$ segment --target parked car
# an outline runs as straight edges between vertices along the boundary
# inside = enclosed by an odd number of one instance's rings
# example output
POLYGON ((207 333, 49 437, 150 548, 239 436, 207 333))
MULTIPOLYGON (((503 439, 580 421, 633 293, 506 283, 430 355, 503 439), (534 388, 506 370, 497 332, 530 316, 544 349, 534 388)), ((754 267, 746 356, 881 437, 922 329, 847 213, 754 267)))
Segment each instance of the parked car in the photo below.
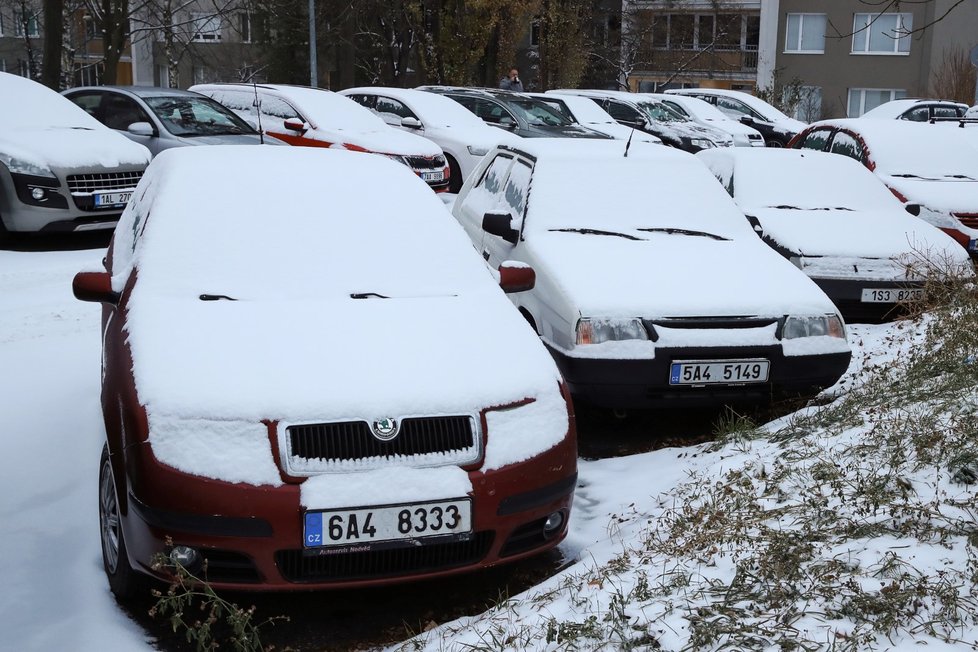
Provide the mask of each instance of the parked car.
POLYGON ((61 93, 104 125, 147 147, 153 155, 171 147, 220 144, 285 144, 272 137, 263 138, 253 127, 226 108, 208 97, 197 93, 177 89, 134 86, 75 87, 61 93))
POLYGON ((842 320, 834 305, 816 284, 755 236, 743 214, 700 162, 685 152, 634 142, 626 158, 619 142, 526 141, 518 147, 499 146, 488 155, 462 188, 452 210, 476 248, 492 266, 509 259, 531 265, 536 271, 535 289, 510 297, 549 349, 575 397, 610 408, 674 406, 683 402, 716 403, 765 402, 782 395, 810 394, 836 382, 847 367, 851 355, 842 320))
POLYGON ((6 98, 0 105, 0 239, 6 232, 78 231, 114 228, 120 215, 150 159, 149 151, 107 128, 59 94, 32 80, 6 73, 0 73, 0 96, 6 98))
POLYGON ((555 109, 562 112, 576 122, 594 130, 598 131, 618 140, 632 140, 636 142, 640 141, 658 144, 662 144, 661 139, 656 136, 619 124, 614 118, 590 99, 579 96, 548 93, 526 93, 531 97, 545 103, 555 109))
POLYGON ((384 155, 409 167, 433 189, 440 192, 449 189, 450 169, 441 148, 426 138, 391 128, 376 116, 348 98, 328 90, 286 85, 203 84, 194 86, 190 90, 207 95, 256 125, 262 131, 291 145, 338 148, 384 155))
POLYGON ((707 151, 698 155, 725 187, 762 240, 812 278, 834 302, 848 321, 868 318, 874 320, 895 314, 902 305, 923 298, 925 283, 945 273, 974 275, 969 256, 954 240, 936 228, 910 215, 874 174, 852 159, 821 152, 798 150, 738 150, 707 151))
POLYGON ((723 89, 702 88, 668 89, 665 94, 683 95, 698 98, 714 105, 729 116, 759 131, 768 147, 785 147, 792 138, 807 125, 803 122, 789 117, 768 103, 748 93, 723 89))
POLYGON ((952 120, 964 117, 969 107, 965 104, 946 100, 926 99, 911 99, 903 98, 886 102, 862 114, 861 118, 874 119, 897 119, 918 122, 929 122, 933 120, 952 120))
POLYGON ((725 132, 731 136, 734 146, 746 146, 765 147, 764 137, 755 129, 737 120, 731 118, 711 104, 697 98, 688 96, 647 93, 646 95, 660 101, 681 115, 693 121, 725 132))
POLYGON ((791 142, 791 147, 842 154, 858 161, 875 173, 897 198, 909 205, 908 209, 919 212, 918 216, 949 234, 975 257, 978 234, 978 153, 971 142, 975 133, 972 127, 934 129, 929 125, 899 120, 869 120, 859 118, 814 122, 791 142))
POLYGON ((419 90, 440 94, 449 97, 489 124, 506 130, 522 138, 537 138, 541 137, 606 139, 610 138, 604 134, 576 123, 567 116, 522 93, 500 90, 443 86, 421 86, 419 90))
POLYGON ((563 89, 546 92, 555 94, 584 96, 590 99, 622 125, 651 134, 661 139, 664 144, 694 153, 703 149, 732 146, 734 141, 729 135, 716 129, 698 124, 684 117, 661 102, 638 94, 615 91, 563 89))
POLYGON ((175 148, 157 156, 116 230, 104 271, 78 273, 73 282, 76 298, 103 304, 102 406, 107 435, 99 470, 99 510, 104 568, 111 588, 120 599, 132 596, 146 575, 167 576, 152 560, 161 552, 221 590, 301 590, 376 584, 453 574, 520 559, 552 548, 565 537, 576 479, 576 442, 569 398, 553 362, 502 293, 533 287, 532 269, 502 264, 496 279, 472 251, 461 229, 444 215, 443 203, 405 168, 385 159, 342 151, 228 146, 219 148, 175 148), (241 188, 316 189, 312 192, 241 192, 241 188))
POLYGON ((414 89, 379 87, 363 87, 344 90, 340 93, 373 112, 390 126, 423 136, 440 146, 444 152, 451 172, 449 191, 457 194, 463 181, 487 152, 499 142, 518 142, 518 137, 488 125, 458 103, 446 97, 414 89))

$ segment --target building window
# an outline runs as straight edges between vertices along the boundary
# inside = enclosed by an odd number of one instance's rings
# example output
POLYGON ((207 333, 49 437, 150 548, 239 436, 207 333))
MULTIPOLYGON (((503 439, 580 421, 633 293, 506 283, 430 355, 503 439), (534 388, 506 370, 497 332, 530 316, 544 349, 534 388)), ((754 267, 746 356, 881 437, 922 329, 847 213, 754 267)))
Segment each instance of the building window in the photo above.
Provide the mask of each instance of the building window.
POLYGON ((96 63, 76 63, 74 66, 74 82, 76 86, 97 86, 102 84, 104 65, 101 61, 96 63))
POLYGON ((193 31, 194 29, 193 40, 195 41, 216 42, 221 40, 221 19, 219 15, 195 13, 192 16, 193 31))
POLYGON ((540 45, 541 23, 541 16, 536 16, 531 20, 530 29, 530 47, 537 47, 540 45))
POLYGON ((240 12, 238 15, 238 31, 241 42, 246 43, 251 43, 253 39, 252 28, 252 15, 248 12, 240 12))
POLYGON ((193 66, 193 76, 194 84, 201 84, 209 82, 209 70, 204 66, 193 66))
POLYGON ((788 14, 787 21, 785 52, 798 53, 816 53, 820 54, 824 52, 824 48, 826 24, 826 14, 788 14))
POLYGON ((26 25, 27 36, 31 38, 39 37, 38 13, 31 13, 26 15, 21 11, 15 10, 13 16, 15 28, 15 36, 20 37, 25 36, 25 27, 26 25))
POLYGON ((163 64, 159 64, 157 67, 157 74, 158 82, 157 84, 159 87, 168 88, 170 87, 169 78, 169 69, 168 65, 163 64))
POLYGON ((901 89, 863 89, 855 88, 849 90, 848 101, 848 117, 852 118, 859 117, 866 112, 889 101, 906 97, 906 91, 901 89))
POLYGON ((883 54, 906 54, 910 52, 910 33, 912 29, 912 13, 888 13, 880 14, 858 13, 854 15, 852 53, 883 54))

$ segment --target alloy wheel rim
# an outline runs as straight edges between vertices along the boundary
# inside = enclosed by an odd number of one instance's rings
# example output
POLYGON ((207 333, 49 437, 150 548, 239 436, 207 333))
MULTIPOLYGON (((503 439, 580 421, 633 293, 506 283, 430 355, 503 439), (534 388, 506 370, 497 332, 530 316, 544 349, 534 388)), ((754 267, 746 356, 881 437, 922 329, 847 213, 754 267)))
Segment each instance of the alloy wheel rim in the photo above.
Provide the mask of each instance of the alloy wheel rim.
POLYGON ((102 467, 99 491, 99 514, 103 556, 107 570, 111 573, 115 572, 118 566, 119 556, 120 521, 113 477, 110 464, 107 460, 102 467))

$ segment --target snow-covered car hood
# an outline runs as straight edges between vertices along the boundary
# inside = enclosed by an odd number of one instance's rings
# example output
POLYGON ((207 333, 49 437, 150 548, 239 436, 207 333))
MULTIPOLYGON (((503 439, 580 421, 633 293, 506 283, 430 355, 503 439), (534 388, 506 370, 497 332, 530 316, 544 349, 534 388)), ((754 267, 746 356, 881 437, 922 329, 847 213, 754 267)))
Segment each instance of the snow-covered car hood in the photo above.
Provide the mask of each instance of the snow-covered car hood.
POLYGON ((736 316, 835 313, 835 307, 819 288, 795 267, 760 241, 717 240, 709 237, 636 232, 630 234, 643 240, 631 240, 613 236, 555 232, 534 234, 534 239, 525 243, 532 252, 523 254, 539 275, 548 275, 584 317, 643 317, 736 316))
POLYGON ((437 156, 442 154, 441 148, 426 138, 389 127, 384 124, 384 128, 373 131, 361 131, 338 129, 332 129, 321 127, 306 132, 306 137, 333 143, 351 144, 372 152, 388 154, 416 156, 437 156))
POLYGON ((392 415, 476 413, 486 406, 501 405, 555 391, 560 379, 553 362, 499 290, 463 297, 345 298, 324 302, 210 301, 165 299, 140 295, 137 282, 127 317, 136 386, 140 400, 150 413, 189 417, 302 420, 306 419, 381 418, 392 415))
POLYGON ((107 128, 61 127, 21 127, 16 129, 4 130, 0 137, 0 153, 45 166, 67 168, 98 165, 111 168, 123 165, 144 165, 149 163, 151 156, 147 148, 107 128))
MULTIPOLYGON (((257 134, 226 134, 224 135, 198 136, 190 137, 179 137, 178 140, 182 143, 188 145, 242 145, 261 144, 262 138, 257 134)), ((269 135, 265 135, 263 140, 265 145, 287 145, 282 141, 269 135)))
POLYGON ((858 211, 839 209, 803 209, 755 208, 745 207, 745 213, 758 219, 763 229, 763 234, 791 252, 805 256, 827 256, 881 258, 922 255, 930 253, 943 259, 967 261, 966 252, 947 235, 919 219, 899 210, 858 211))
POLYGON ((957 213, 973 213, 978 214, 978 181, 950 179, 925 179, 898 177, 887 175, 880 175, 886 185, 897 191, 912 203, 918 203, 932 210, 957 213))

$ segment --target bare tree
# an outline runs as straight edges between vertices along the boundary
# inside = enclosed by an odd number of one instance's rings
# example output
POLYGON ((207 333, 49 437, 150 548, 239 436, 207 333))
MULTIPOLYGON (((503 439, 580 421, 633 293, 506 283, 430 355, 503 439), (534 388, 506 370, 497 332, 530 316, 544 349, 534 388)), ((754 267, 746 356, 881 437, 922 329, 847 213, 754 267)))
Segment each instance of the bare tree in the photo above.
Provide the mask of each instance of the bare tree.
POLYGON ((970 63, 968 52, 962 47, 945 49, 939 67, 935 70, 931 93, 934 97, 972 104, 975 98, 976 80, 976 68, 970 63))
POLYGON ((41 80, 42 53, 38 41, 43 14, 41 6, 38 0, 0 0, 0 10, 5 8, 12 16, 15 36, 21 40, 25 58, 21 60, 26 76, 37 81, 41 80))

